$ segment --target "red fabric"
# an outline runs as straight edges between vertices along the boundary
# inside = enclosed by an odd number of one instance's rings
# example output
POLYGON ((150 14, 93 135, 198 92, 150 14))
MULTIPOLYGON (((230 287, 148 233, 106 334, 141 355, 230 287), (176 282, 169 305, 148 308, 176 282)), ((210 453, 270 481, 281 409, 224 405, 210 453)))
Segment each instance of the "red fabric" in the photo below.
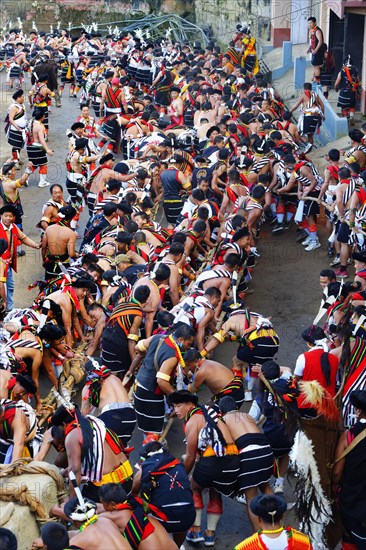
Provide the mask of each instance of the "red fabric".
MULTIPOLYGON (((17 269, 17 247, 21 245, 18 235, 18 229, 14 223, 11 230, 12 238, 12 250, 9 246, 6 250, 2 255, 2 260, 11 260, 11 266, 16 273, 17 269)), ((0 222, 0 239, 5 239, 9 244, 7 233, 4 228, 0 222)), ((6 274, 8 270, 8 266, 6 267, 6 274)))
MULTIPOLYGON (((338 366, 338 359, 335 355, 331 354, 328 355, 328 359, 330 366, 330 383, 328 386, 326 380, 321 368, 321 357, 324 352, 322 348, 304 353, 305 359, 305 367, 302 378, 303 381, 318 381, 321 385, 324 388, 329 392, 332 397, 334 397, 336 392, 336 377, 338 366)), ((297 400, 299 408, 307 408, 310 406, 304 403, 304 398, 301 394, 297 400)))

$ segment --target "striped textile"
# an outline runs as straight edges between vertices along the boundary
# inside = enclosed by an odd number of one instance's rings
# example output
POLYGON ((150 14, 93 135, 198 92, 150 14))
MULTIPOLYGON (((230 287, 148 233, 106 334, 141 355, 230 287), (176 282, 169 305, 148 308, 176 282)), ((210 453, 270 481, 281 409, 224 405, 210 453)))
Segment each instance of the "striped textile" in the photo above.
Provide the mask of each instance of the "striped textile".
POLYGON ((19 130, 14 129, 10 126, 7 136, 7 139, 8 143, 11 147, 15 149, 19 149, 19 150, 23 148, 25 143, 23 137, 23 133, 18 131, 19 130))
POLYGON ((239 437, 235 442, 239 450, 240 466, 240 473, 238 478, 240 492, 251 487, 257 487, 269 481, 273 472, 274 457, 272 449, 266 437, 262 434, 246 434, 239 437))
POLYGON ((93 430, 93 461, 90 467, 87 468, 84 460, 82 460, 81 467, 81 472, 83 476, 87 477, 90 482, 99 481, 102 479, 104 466, 104 444, 106 433, 106 426, 102 421, 90 415, 85 417, 90 423, 93 430))
POLYGON ((158 395, 153 392, 147 390, 137 384, 134 394, 134 403, 137 419, 138 429, 146 433, 162 433, 164 424, 165 414, 165 403, 163 395, 158 395))
POLYGON ((199 461, 196 463, 192 478, 203 488, 213 488, 225 496, 232 497, 237 491, 237 482, 240 471, 240 459, 238 455, 227 455, 219 457, 215 456, 207 457, 201 457, 199 461))
POLYGON ((127 446, 131 438, 137 422, 135 410, 131 404, 127 403, 111 403, 103 408, 102 413, 99 415, 99 419, 103 421, 108 429, 114 432, 125 447, 127 446), (112 408, 115 406, 121 408, 112 408))
POLYGON ((27 153, 29 161, 36 167, 42 166, 47 164, 47 156, 45 151, 41 145, 37 145, 33 144, 31 145, 27 145, 27 153))

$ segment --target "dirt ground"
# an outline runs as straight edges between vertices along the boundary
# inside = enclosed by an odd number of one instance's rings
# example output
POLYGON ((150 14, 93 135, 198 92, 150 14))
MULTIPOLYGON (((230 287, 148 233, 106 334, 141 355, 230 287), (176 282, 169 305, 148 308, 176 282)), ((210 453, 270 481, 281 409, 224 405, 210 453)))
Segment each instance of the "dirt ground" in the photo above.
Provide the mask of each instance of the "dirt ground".
MULTIPOLYGON (((318 309, 321 296, 321 289, 319 285, 319 271, 329 266, 329 260, 326 251, 326 238, 323 224, 320 228, 321 248, 313 252, 305 252, 302 246, 294 241, 297 235, 294 224, 289 230, 278 236, 272 236, 270 225, 265 225, 262 230, 258 248, 261 256, 253 273, 253 281, 249 284, 254 293, 248 297, 247 304, 251 309, 271 318, 280 337, 280 348, 277 358, 281 365, 293 367, 297 356, 306 349, 300 333, 311 323, 318 309)), ((50 137, 49 146, 55 151, 54 156, 49 158, 49 174, 47 179, 52 183, 59 183, 65 186, 67 142, 65 131, 76 119, 79 103, 78 99, 69 99, 66 94, 62 99, 62 109, 53 108, 50 117, 50 137)), ((251 533, 244 505, 225 499, 223 516, 217 531, 217 541, 215 547, 219 550, 233 547, 251 533)), ((15 302, 17 307, 29 306, 35 296, 35 291, 28 292, 27 286, 42 275, 41 252, 26 248, 26 255, 19 259, 19 268, 15 280, 15 302)), ((31 175, 29 187, 20 192, 25 213, 23 220, 25 233, 34 239, 39 239, 39 230, 35 227, 41 216, 41 208, 49 195, 49 189, 38 189, 38 175, 31 175)), ((182 424, 175 420, 168 437, 169 446, 178 456, 184 453, 182 424)), ((230 368, 235 349, 235 343, 226 343, 217 350, 215 358, 230 368)), ((1 92, 0 115, 4 121, 7 107, 11 101, 11 94, 5 91, 5 76, 2 72, 0 78, 1 92)), ((0 139, 0 158, 2 162, 10 156, 10 149, 1 130, 0 139)), ((141 436, 137 432, 132 442, 138 450, 141 443, 141 436)), ((287 482, 285 495, 289 501, 293 500, 293 493, 287 482)), ((291 512, 286 520, 290 523, 294 521, 291 512)), ((47 391, 47 382, 43 381, 43 394, 47 391)), ((136 462, 137 454, 132 454, 132 465, 136 462)), ((26 89, 29 90, 30 80, 26 78, 26 89)), ((86 221, 85 211, 82 216, 82 223, 86 221)), ((21 157, 26 160, 24 150, 21 157)), ((205 395, 202 391, 202 397, 204 401, 205 395)))

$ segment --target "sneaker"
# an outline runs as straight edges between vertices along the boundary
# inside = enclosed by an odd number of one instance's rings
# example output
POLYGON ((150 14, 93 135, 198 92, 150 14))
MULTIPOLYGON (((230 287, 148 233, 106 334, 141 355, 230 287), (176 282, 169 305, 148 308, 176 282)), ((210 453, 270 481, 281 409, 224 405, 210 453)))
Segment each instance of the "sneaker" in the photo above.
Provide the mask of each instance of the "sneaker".
POLYGON ((332 267, 336 266, 340 264, 340 256, 337 254, 330 264, 331 268, 332 267))
POLYGON ((26 255, 26 252, 23 250, 18 250, 17 253, 17 257, 22 257, 26 255))
POLYGON ((210 535, 204 534, 204 546, 209 547, 211 547, 215 545, 215 533, 212 535, 210 535))
POLYGON ((273 489, 274 494, 283 494, 284 492, 284 480, 282 479, 277 479, 274 484, 273 489))
POLYGON ((287 230, 291 227, 290 226, 291 222, 289 221, 285 221, 284 225, 284 229, 287 230))
POLYGON ((303 150, 304 154, 305 154, 311 151, 311 150, 313 146, 312 144, 308 142, 305 146, 304 151, 303 150))
POLYGON ((304 240, 303 240, 301 244, 305 247, 309 245, 312 241, 312 239, 308 234, 308 237, 304 240))
POLYGON ((330 244, 328 244, 327 253, 329 257, 333 257, 335 253, 334 250, 333 246, 330 244))
POLYGON ((339 278, 344 279, 349 277, 349 276, 347 272, 348 271, 341 271, 339 268, 336 272, 336 277, 339 278))
POLYGON ((186 540, 191 543, 197 543, 205 541, 205 537, 203 532, 201 531, 194 531, 193 529, 189 529, 186 535, 186 540))
POLYGON ((284 224, 282 223, 277 223, 273 229, 272 228, 272 233, 278 233, 283 231, 284 229, 284 224))
POLYGON ((244 400, 245 402, 249 402, 253 401, 252 392, 250 390, 246 390, 248 391, 245 391, 245 395, 244 400))
POLYGON ((312 240, 309 245, 305 248, 305 251, 312 251, 316 249, 321 247, 321 244, 317 238, 316 240, 312 240))
POLYGON ((247 502, 245 494, 240 494, 235 497, 236 501, 242 504, 246 504, 247 502))
POLYGON ((301 230, 298 237, 296 238, 296 242, 301 242, 306 238, 309 236, 307 232, 305 230, 301 230))
POLYGON ((45 180, 41 181, 40 181, 38 185, 39 189, 40 188, 46 187, 51 185, 50 182, 49 182, 45 180))

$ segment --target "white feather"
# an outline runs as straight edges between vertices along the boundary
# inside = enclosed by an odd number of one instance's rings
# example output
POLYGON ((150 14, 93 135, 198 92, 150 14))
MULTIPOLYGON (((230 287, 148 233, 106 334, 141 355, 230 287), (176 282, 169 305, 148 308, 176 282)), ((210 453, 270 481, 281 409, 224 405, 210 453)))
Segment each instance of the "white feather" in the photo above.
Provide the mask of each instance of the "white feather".
MULTIPOLYGON (((312 538, 312 542, 314 550, 327 550, 327 546, 323 545, 325 527, 329 524, 332 511, 330 503, 323 491, 321 484, 319 472, 315 459, 314 452, 314 447, 312 441, 307 437, 305 433, 300 430, 295 435, 294 443, 290 455, 290 460, 292 465, 299 475, 306 480, 305 487, 305 497, 310 495, 315 491, 317 495, 318 506, 321 511, 318 517, 314 506, 312 510, 312 516, 317 518, 317 522, 311 521, 312 538)), ((300 523, 300 529, 303 527, 300 523)))

